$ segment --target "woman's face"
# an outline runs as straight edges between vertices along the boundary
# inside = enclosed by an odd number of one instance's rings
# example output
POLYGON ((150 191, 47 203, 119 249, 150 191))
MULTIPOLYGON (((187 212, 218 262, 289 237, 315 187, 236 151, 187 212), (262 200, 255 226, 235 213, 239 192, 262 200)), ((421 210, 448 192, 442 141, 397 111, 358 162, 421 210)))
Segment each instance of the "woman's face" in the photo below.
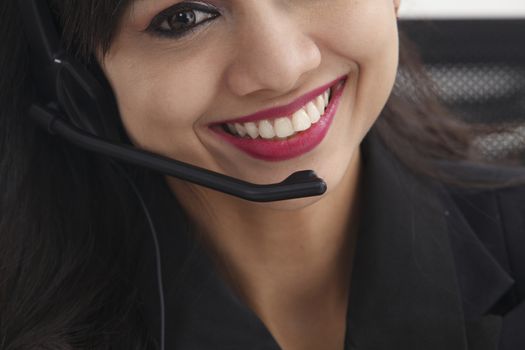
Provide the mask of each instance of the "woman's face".
POLYGON ((327 182, 329 191, 335 191, 350 167, 351 161, 365 135, 380 113, 392 89, 398 63, 398 46, 396 12, 400 0, 213 0, 191 1, 163 0, 135 0, 124 17, 108 54, 101 59, 102 66, 115 92, 124 125, 132 141, 140 147, 186 162, 255 183, 279 182, 295 171, 312 169, 327 182), (320 118, 312 107, 323 110, 326 102, 316 97, 329 88, 331 96, 327 109, 320 118), (233 128, 236 121, 239 131, 232 132, 226 124, 233 128), (338 82, 345 82, 341 89, 334 86, 338 82))

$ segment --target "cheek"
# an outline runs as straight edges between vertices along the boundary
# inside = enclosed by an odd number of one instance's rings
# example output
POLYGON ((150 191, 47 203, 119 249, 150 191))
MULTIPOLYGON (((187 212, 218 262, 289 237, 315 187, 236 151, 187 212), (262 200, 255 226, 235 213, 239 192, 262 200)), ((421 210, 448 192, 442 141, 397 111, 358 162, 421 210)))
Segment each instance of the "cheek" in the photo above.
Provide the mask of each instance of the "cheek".
POLYGON ((194 153, 201 147, 194 129, 205 112, 204 108, 213 100, 216 90, 210 82, 218 81, 212 77, 221 73, 212 71, 216 64, 210 61, 213 55, 197 55, 187 59, 181 54, 174 65, 173 52, 155 53, 144 49, 125 50, 116 48, 104 61, 104 69, 116 96, 123 124, 130 138, 136 146, 169 156, 194 160, 199 157, 194 153), (209 67, 206 71, 203 67, 209 67))
POLYGON ((365 59, 372 55, 383 51, 385 45, 393 38, 397 36, 397 29, 395 9, 392 0, 334 0, 333 4, 324 16, 319 17, 318 26, 318 31, 322 32, 329 33, 326 37, 331 38, 330 43, 337 42, 341 53, 351 53, 356 58, 365 59))
POLYGON ((331 35, 326 35, 331 52, 335 52, 340 58, 354 62, 359 70, 358 74, 356 103, 354 112, 365 131, 370 127, 377 118, 389 97, 395 80, 398 63, 398 39, 397 22, 393 2, 389 0, 364 0, 362 1, 337 1, 339 8, 332 12, 338 14, 327 30, 331 31, 331 35))

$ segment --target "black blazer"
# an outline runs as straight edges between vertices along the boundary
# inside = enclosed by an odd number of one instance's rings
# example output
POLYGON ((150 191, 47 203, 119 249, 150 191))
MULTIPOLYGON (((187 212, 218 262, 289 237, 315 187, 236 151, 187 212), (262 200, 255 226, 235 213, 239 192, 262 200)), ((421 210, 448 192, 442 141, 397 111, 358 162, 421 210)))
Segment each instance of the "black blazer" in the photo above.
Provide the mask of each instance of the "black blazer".
MULTIPOLYGON (((354 263, 349 300, 345 349, 460 350, 512 350, 525 349, 525 199, 525 186, 516 186, 503 189, 465 190, 422 179, 412 174, 388 151, 373 128, 362 144, 364 168, 364 207, 354 263)), ((266 327, 215 272, 211 260, 194 239, 176 202, 164 185, 148 200, 159 235, 164 286, 166 319, 166 349, 175 350, 276 350, 280 348, 266 327)), ((159 339, 159 305, 152 240, 145 242, 138 279, 144 304, 144 315, 152 335, 159 339)), ((525 179, 525 169, 506 169, 462 163, 443 162, 439 165, 456 176, 484 179, 525 179)))

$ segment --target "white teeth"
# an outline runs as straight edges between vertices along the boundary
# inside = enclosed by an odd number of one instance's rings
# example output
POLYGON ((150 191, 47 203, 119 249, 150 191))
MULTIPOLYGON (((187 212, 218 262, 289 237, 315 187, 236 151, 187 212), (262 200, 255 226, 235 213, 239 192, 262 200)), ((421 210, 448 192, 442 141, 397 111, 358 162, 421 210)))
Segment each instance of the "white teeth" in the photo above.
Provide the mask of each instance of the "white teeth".
POLYGON ((315 100, 315 105, 317 108, 320 114, 322 115, 324 114, 326 103, 325 105, 324 99, 322 96, 318 96, 315 100))
POLYGON ((314 124, 318 122, 324 113, 329 102, 331 90, 327 90, 290 116, 278 118, 274 120, 262 120, 257 123, 253 122, 229 124, 226 125, 231 134, 243 137, 248 136, 254 139, 260 137, 264 139, 272 139, 276 137, 281 138, 286 138, 291 136, 298 132, 308 130, 314 124))
POLYGON ((317 123, 320 119, 321 115, 317 107, 311 102, 309 102, 306 107, 306 112, 308 115, 311 123, 313 124, 317 123))
POLYGON ((268 120, 264 120, 259 123, 259 132, 261 137, 265 139, 271 139, 275 137, 275 133, 274 128, 268 120))
POLYGON ((236 123, 235 126, 235 128, 238 134, 242 137, 244 137, 247 133, 246 128, 242 125, 238 123, 236 123))
POLYGON ((259 135, 259 130, 256 124, 252 122, 249 122, 244 124, 246 130, 252 139, 256 139, 259 135))
MULTIPOLYGON (((294 130, 297 132, 304 131, 310 128, 310 127, 312 123, 308 114, 302 109, 297 112, 293 114, 292 121, 294 130)), ((315 111, 319 114, 316 108, 314 107, 315 111)))
POLYGON ((274 127, 276 135, 280 138, 285 138, 290 136, 294 134, 295 132, 293 127, 292 122, 289 118, 285 117, 283 118, 279 118, 275 120, 275 122, 274 127))

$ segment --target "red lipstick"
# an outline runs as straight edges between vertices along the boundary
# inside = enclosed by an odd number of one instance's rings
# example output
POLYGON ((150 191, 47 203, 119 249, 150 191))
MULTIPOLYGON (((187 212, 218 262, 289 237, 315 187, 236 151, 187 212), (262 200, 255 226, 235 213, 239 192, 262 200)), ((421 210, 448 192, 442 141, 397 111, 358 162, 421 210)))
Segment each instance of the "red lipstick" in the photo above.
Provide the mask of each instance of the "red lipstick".
POLYGON ((322 142, 328 131, 338 109, 341 97, 345 88, 346 76, 345 76, 330 83, 318 88, 313 91, 308 93, 289 104, 284 106, 268 109, 246 116, 217 123, 210 125, 211 130, 221 138, 237 148, 255 158, 267 161, 282 161, 291 159, 302 155, 312 150, 322 142), (331 87, 331 99, 319 121, 306 130, 298 133, 287 139, 268 139, 258 138, 254 139, 235 136, 225 131, 221 126, 227 123, 242 123, 253 122, 266 119, 273 119, 291 115, 321 94, 331 87))

